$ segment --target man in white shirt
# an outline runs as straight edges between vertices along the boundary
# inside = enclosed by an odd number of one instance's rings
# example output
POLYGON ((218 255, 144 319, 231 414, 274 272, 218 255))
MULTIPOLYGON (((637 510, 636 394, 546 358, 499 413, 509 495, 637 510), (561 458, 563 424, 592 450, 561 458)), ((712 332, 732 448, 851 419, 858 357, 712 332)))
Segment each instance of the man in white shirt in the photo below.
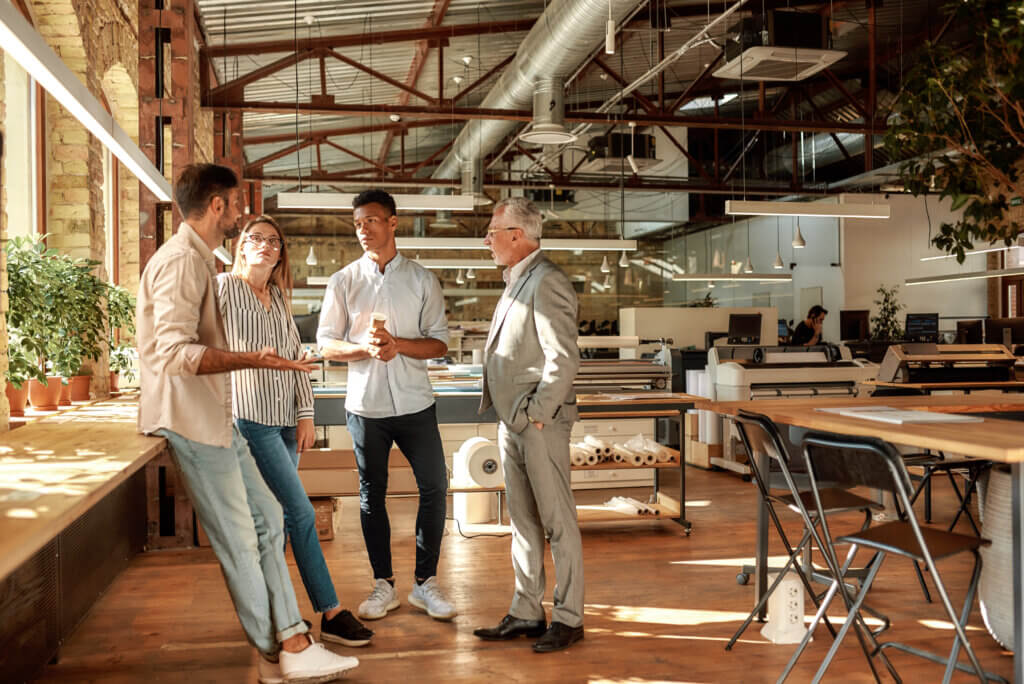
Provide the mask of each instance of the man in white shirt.
POLYGON ((328 283, 316 338, 325 358, 348 363, 346 398, 347 426, 352 437, 360 479, 360 515, 363 535, 374 576, 374 588, 358 610, 359 617, 369 620, 381 618, 400 605, 395 591, 390 542, 390 526, 385 501, 391 445, 396 443, 413 470, 419 494, 416 534, 415 584, 407 600, 437 620, 451 620, 457 612, 437 583, 436 575, 446 512, 447 474, 431 385, 427 373, 427 360, 447 353, 448 333, 442 290, 436 275, 398 253, 394 235, 398 224, 394 199, 384 191, 373 189, 359 194, 353 201, 353 221, 364 255, 333 275, 328 283), (387 316, 384 327, 373 327, 374 314, 387 316))
POLYGON ((178 230, 149 260, 139 284, 136 316, 140 371, 139 430, 146 434, 159 434, 167 439, 199 519, 219 561, 240 621, 249 640, 259 651, 258 677, 261 684, 278 684, 283 681, 327 681, 358 665, 358 659, 339 656, 314 643, 298 608, 284 553, 283 512, 261 475, 242 435, 233 427, 229 372, 247 367, 309 372, 313 365, 280 357, 272 347, 250 352, 229 352, 218 305, 213 249, 239 233, 240 206, 237 176, 228 168, 212 164, 193 164, 185 168, 175 184, 175 200, 184 219, 178 230))

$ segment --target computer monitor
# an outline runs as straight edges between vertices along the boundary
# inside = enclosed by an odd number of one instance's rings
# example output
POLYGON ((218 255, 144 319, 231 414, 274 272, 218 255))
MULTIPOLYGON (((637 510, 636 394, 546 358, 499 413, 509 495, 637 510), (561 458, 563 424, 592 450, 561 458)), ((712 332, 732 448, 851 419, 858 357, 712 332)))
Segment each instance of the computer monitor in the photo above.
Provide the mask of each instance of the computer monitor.
POLYGON ((1019 345, 1024 343, 1024 318, 1020 317, 1013 318, 992 318, 985 320, 984 326, 985 334, 985 343, 991 344, 1019 345))
POLYGON ((789 337, 790 331, 786 319, 780 318, 778 321, 778 336, 781 338, 789 337))
POLYGON ((869 324, 870 310, 840 310, 840 341, 853 340, 866 340, 869 336, 869 324))
POLYGON ((938 313, 908 313, 906 316, 905 333, 905 337, 908 341, 917 342, 937 343, 939 334, 939 317, 938 313))
POLYGON ((301 343, 316 343, 316 335, 319 323, 319 312, 301 315, 292 315, 299 333, 301 343))
POLYGON ((983 321, 979 319, 975 320, 957 321, 957 327, 956 342, 959 344, 981 344, 983 341, 983 321))
POLYGON ((755 313, 753 314, 729 314, 728 337, 728 344, 760 344, 761 320, 761 313, 755 313))

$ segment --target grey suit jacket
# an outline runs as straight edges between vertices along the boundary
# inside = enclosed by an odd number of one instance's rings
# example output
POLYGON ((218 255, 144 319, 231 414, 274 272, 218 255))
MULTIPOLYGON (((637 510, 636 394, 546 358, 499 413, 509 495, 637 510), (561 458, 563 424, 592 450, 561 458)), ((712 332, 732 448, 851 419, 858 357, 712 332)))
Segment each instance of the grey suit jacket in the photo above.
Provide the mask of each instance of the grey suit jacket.
POLYGON ((516 432, 521 432, 531 420, 548 424, 561 412, 572 421, 577 417, 573 384, 580 362, 577 341, 577 297, 568 277, 541 252, 497 305, 486 346, 483 368, 483 390, 479 412, 484 412, 493 404, 498 418, 516 432))

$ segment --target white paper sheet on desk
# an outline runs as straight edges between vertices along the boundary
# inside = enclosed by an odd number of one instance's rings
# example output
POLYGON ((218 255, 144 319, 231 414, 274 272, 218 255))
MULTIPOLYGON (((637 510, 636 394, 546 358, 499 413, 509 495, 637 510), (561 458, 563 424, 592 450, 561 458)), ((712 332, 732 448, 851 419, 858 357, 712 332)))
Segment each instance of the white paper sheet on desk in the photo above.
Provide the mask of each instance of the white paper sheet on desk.
POLYGON ((839 414, 844 416, 865 419, 894 424, 913 423, 964 423, 983 422, 983 418, 977 416, 903 409, 886 406, 854 406, 844 407, 817 408, 816 411, 839 414))

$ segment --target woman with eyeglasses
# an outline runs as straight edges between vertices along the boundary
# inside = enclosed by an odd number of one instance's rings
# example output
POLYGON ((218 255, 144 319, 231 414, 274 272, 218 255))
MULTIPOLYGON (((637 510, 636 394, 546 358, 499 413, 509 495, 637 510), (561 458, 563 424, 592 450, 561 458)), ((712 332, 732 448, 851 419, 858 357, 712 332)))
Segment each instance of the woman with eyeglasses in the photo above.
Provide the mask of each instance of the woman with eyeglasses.
MULTIPOLYGON (((291 541, 296 562, 312 606, 321 616, 321 639, 353 647, 367 645, 373 634, 348 610, 341 607, 317 537, 314 511, 297 473, 299 454, 314 445, 313 396, 309 374, 253 369, 231 373, 233 415, 239 430, 246 439, 261 474, 283 508, 286 532, 291 541)), ((301 356, 300 338, 290 311, 292 279, 282 231, 272 217, 260 216, 247 222, 237 241, 232 271, 217 276, 219 303, 228 343, 233 351, 258 351, 270 346, 285 358, 297 359, 301 356)))

